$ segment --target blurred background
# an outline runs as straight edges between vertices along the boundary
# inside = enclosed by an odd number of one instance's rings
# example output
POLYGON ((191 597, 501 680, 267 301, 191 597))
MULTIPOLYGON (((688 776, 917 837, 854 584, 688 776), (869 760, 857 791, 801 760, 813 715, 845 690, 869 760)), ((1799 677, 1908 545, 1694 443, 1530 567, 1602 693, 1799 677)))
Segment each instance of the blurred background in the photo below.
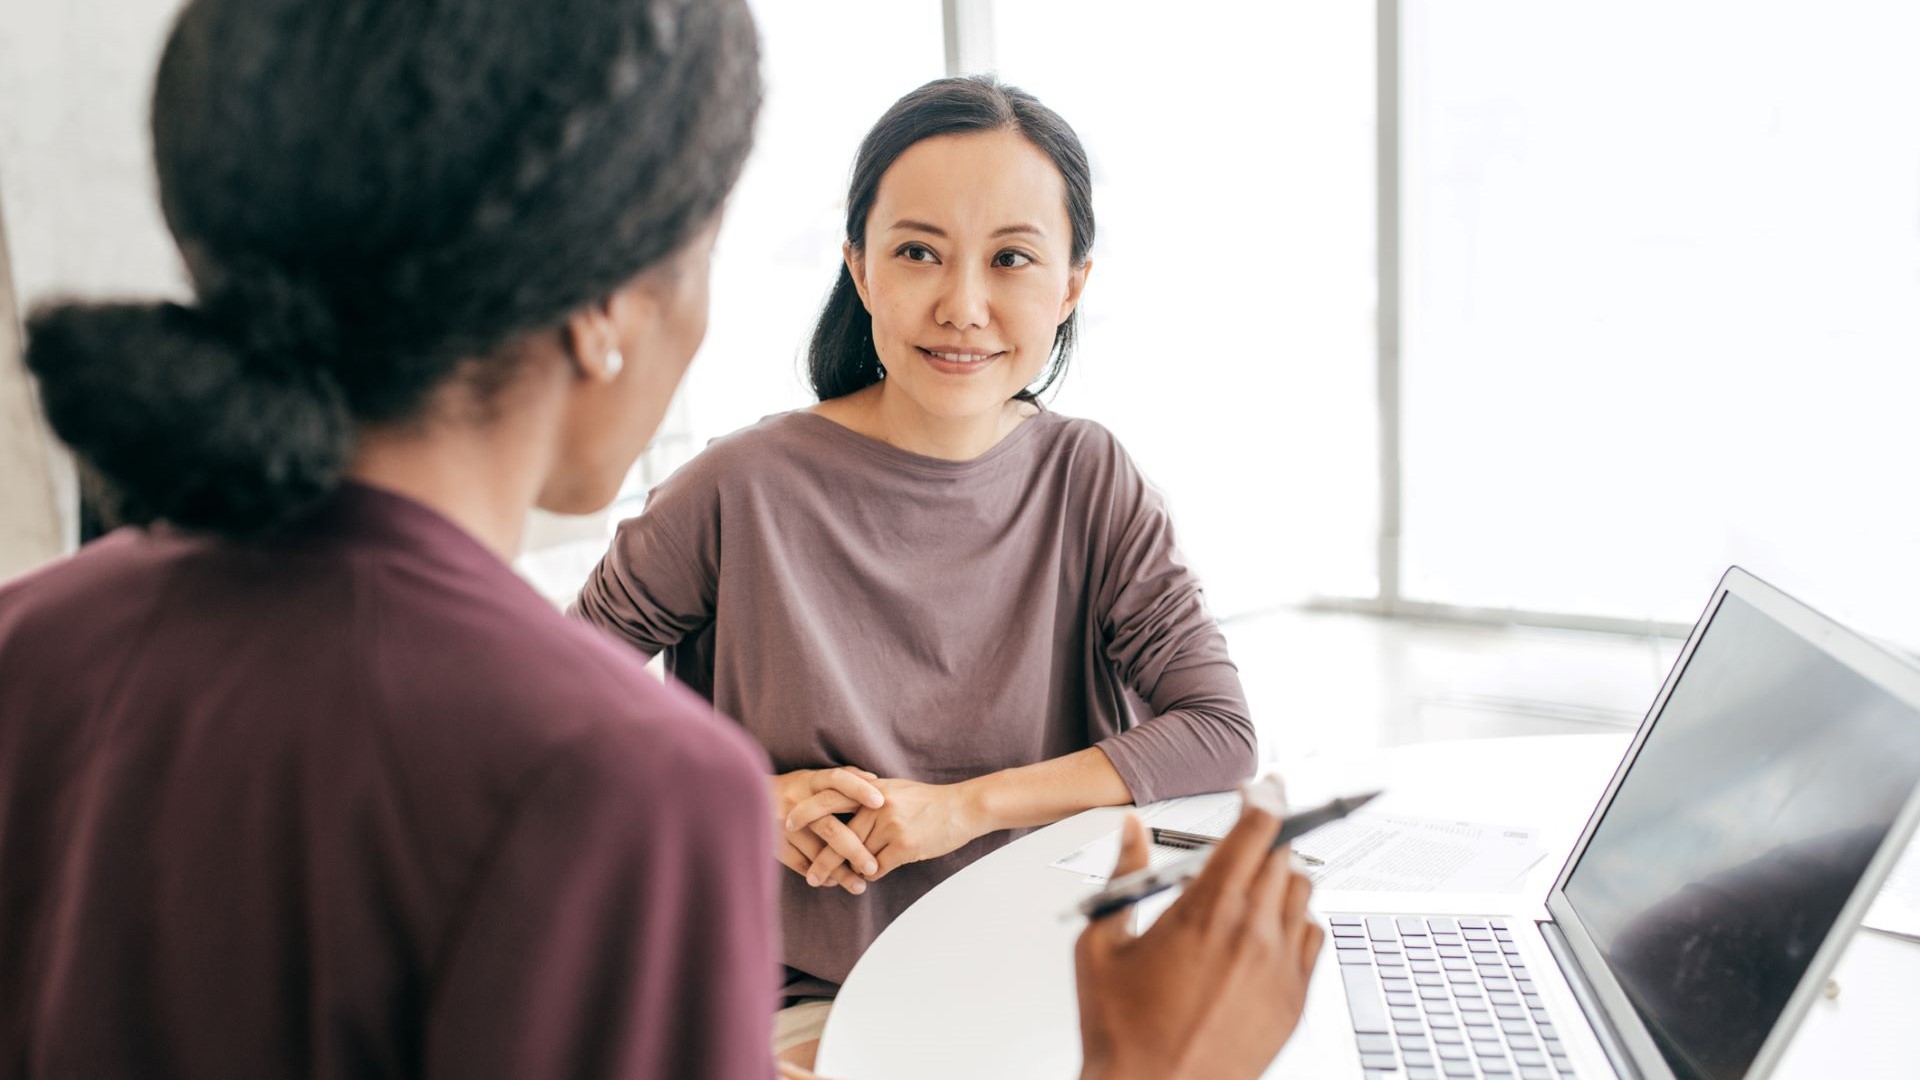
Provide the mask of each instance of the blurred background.
MULTIPOLYGON (((647 490, 711 438, 809 401, 799 357, 838 267, 847 174, 860 137, 897 96, 941 74, 989 71, 1036 94, 1077 128, 1091 153, 1099 228, 1079 356, 1050 405, 1111 427, 1170 501, 1182 545, 1228 629, 1272 760, 1352 743, 1615 728, 1636 723, 1719 574, 1735 562, 1849 623, 1905 648, 1920 647, 1920 501, 1909 486, 1920 450, 1920 147, 1920 7, 1909 0, 1556 4, 1512 0, 1117 3, 1092 0, 759 0, 768 94, 756 151, 733 200, 716 256, 711 333, 660 435, 608 515, 538 523, 519 566, 540 589, 563 603, 647 490)), ((69 471, 45 441, 16 359, 19 312, 50 296, 183 295, 184 275, 156 211, 146 125, 149 84, 175 0, 71 0, 13 8, 0 32, 0 252, 0 440, 0 578, 57 555, 82 537, 69 471)))

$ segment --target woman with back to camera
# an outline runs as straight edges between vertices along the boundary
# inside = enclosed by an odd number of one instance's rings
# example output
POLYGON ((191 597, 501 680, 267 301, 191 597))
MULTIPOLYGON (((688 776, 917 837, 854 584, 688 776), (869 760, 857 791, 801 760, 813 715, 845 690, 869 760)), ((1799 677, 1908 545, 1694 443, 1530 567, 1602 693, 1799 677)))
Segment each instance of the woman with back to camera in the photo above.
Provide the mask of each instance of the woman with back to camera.
MULTIPOLYGON (((776 969, 764 754, 695 699, 648 678, 633 655, 554 613, 507 568, 531 506, 577 512, 603 507, 652 431, 705 331, 709 252, 723 202, 747 154, 758 97, 755 31, 739 0, 454 0, 427 6, 360 0, 192 0, 169 35, 152 100, 157 187, 196 293, 190 304, 59 304, 30 319, 27 357, 53 428, 136 522, 66 560, 0 587, 0 1076, 766 1077, 776 969)), ((1083 934, 1079 955, 1087 1076, 1255 1076, 1291 1028, 1320 938, 1303 913, 1305 884, 1263 849, 1277 819, 1251 812, 1236 849, 1149 934, 1134 939, 1111 919, 1083 934)), ((1136 823, 1126 858, 1145 858, 1136 823)))
POLYGON ((983 76, 935 80, 897 101, 864 139, 852 171, 843 269, 813 335, 808 358, 818 406, 776 416, 717 442, 653 492, 643 515, 626 522, 574 608, 649 653, 670 648, 672 670, 745 725, 773 757, 775 810, 783 826, 781 900, 789 981, 779 1043, 806 1061, 837 984, 889 921, 941 880, 1024 829, 1086 809, 1229 788, 1255 769, 1255 741, 1239 680, 1193 574, 1178 560, 1166 508, 1106 429, 1042 409, 1037 398, 1068 363, 1095 231, 1088 160, 1072 128, 1030 95, 983 76), (1130 701, 1143 703, 1151 718, 1135 725, 1130 701))

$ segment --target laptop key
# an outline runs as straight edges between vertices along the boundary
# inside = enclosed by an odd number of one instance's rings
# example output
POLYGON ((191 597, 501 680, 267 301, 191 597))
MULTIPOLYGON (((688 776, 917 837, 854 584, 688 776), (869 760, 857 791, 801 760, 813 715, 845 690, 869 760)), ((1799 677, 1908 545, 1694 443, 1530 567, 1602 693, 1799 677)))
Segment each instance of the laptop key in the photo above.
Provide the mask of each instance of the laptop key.
POLYGON ((1358 1033, 1355 1040, 1361 1053, 1376 1053, 1391 1052, 1394 1046, 1392 1037, 1384 1034, 1368 1033, 1358 1033))
POLYGON ((1369 937, 1375 941, 1394 941, 1398 938, 1393 930, 1393 919, 1383 917, 1368 917, 1365 921, 1369 937))
POLYGON ((1443 1029, 1432 1033, 1434 1043, 1443 1045, 1450 1044, 1456 1045, 1464 1043, 1464 1035, 1458 1030, 1443 1029))
POLYGON ((1493 1058, 1480 1060, 1480 1066, 1484 1074, 1491 1076, 1511 1076, 1514 1068, 1503 1058, 1493 1058))
POLYGON ((1418 998, 1411 993, 1387 992, 1386 999, 1389 1006, 1410 1006, 1416 1004, 1418 998))
POLYGON ((1384 1071, 1392 1071, 1397 1069, 1397 1062, 1394 1054, 1388 1053, 1386 1054, 1361 1054, 1361 1064, 1365 1069, 1384 1071))
POLYGON ((1424 1051, 1409 1051, 1404 1054, 1404 1063, 1409 1066, 1431 1066, 1435 1060, 1431 1053, 1424 1051))
POLYGON ((1472 1064, 1462 1061, 1444 1061, 1443 1070, 1446 1076, 1452 1078, 1469 1078, 1475 1076, 1472 1064))
POLYGON ((1403 1036, 1424 1034, 1426 1028, 1418 1019, 1410 1021, 1394 1021, 1393 1026, 1395 1033, 1403 1036))
POLYGON ((1449 1044, 1436 1046, 1436 1054, 1443 1060, 1468 1060, 1471 1055, 1466 1046, 1457 1044, 1449 1044))
POLYGON ((1391 1019, 1397 1021, 1416 1021, 1420 1019, 1421 1013, 1418 1008, 1410 1006, 1391 1006, 1388 1010, 1391 1019))
POLYGON ((1519 1071, 1520 1080, 1554 1080, 1554 1074, 1551 1069, 1522 1066, 1519 1071))
POLYGON ((1513 1056, 1516 1063, 1523 1065, 1545 1065, 1547 1060, 1545 1056, 1536 1051, 1520 1049, 1516 1049, 1513 1056))
POLYGON ((1531 1034, 1530 1025, 1524 1020, 1514 1020, 1508 1019, 1501 1022, 1501 1029, 1508 1035, 1531 1034))
POLYGON ((1435 1068, 1413 1066, 1408 1068, 1406 1074, 1408 1080, 1440 1080, 1441 1073, 1435 1068))
POLYGON ((1380 981, 1370 968, 1341 965, 1340 969, 1355 1031, 1384 1034, 1389 1030, 1386 1009, 1380 994, 1380 981))

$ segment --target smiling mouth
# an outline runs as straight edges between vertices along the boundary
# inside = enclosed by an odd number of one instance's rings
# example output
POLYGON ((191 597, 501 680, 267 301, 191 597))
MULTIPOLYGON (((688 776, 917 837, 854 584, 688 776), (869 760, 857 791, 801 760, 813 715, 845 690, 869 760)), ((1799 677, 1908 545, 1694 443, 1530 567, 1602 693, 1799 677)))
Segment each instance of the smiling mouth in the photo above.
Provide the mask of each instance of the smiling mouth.
POLYGON ((939 369, 953 371, 965 371, 982 367, 1005 354, 1004 351, 990 352, 959 352, 939 351, 916 346, 917 350, 932 364, 939 369))

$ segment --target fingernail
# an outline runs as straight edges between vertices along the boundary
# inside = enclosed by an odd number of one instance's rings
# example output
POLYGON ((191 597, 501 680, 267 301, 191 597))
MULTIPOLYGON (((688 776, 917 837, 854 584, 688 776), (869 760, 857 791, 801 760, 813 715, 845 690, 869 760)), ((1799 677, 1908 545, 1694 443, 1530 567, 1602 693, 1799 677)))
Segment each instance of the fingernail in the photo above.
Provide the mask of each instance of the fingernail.
POLYGON ((796 823, 791 819, 788 819, 785 823, 785 827, 787 831, 794 831, 797 827, 796 823))
POLYGON ((806 879, 809 885, 813 887, 818 887, 820 882, 817 876, 810 872, 806 879))
POLYGON ((870 861, 863 864, 863 872, 870 875, 877 871, 877 863, 870 861))
POLYGON ((866 889, 866 883, 857 879, 848 886, 851 892, 856 895, 863 894, 866 889))

